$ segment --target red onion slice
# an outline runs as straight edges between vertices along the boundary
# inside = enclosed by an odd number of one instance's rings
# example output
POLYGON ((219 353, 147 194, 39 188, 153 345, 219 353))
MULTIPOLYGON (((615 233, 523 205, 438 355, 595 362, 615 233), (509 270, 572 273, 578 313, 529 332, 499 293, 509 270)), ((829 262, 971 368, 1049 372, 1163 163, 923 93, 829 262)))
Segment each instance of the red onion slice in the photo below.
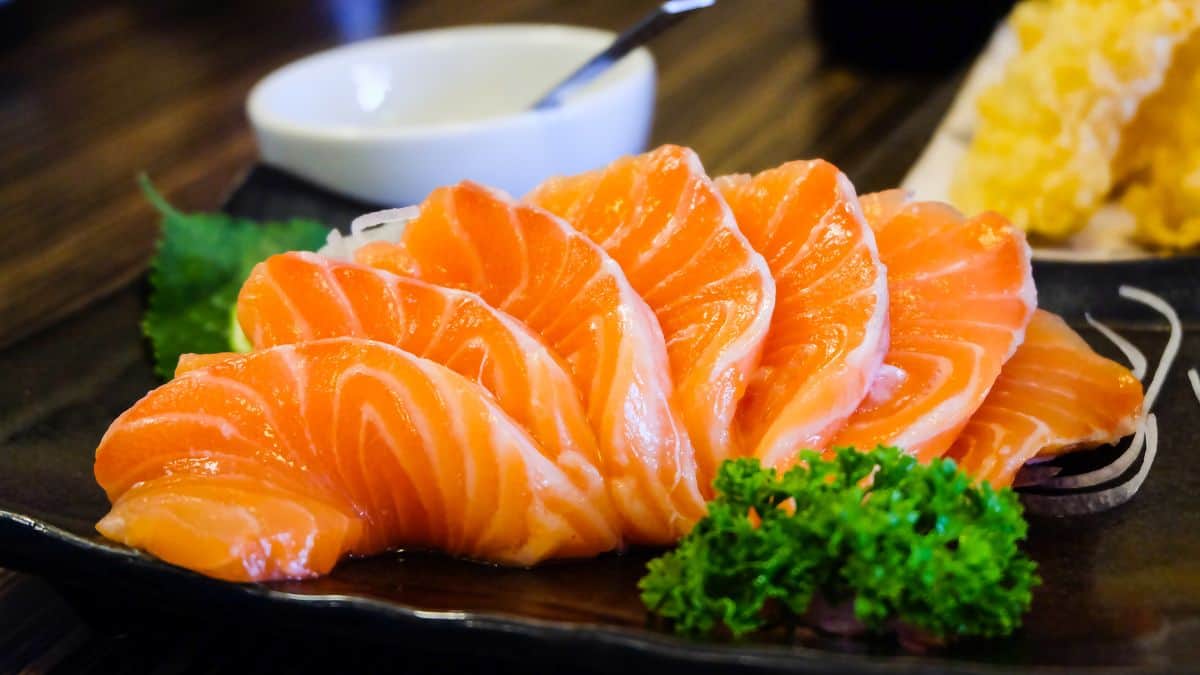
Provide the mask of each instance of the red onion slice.
POLYGON ((816 593, 813 598, 807 611, 801 618, 805 623, 816 627, 825 632, 836 635, 850 637, 861 635, 867 632, 867 627, 857 617, 854 607, 853 599, 847 600, 835 605, 830 603, 822 594, 816 593))
POLYGON ((1056 476, 1062 471, 1062 467, 1034 462, 1032 463, 1027 463, 1020 468, 1014 479, 1012 486, 1015 488, 1040 485, 1045 483, 1056 476))
POLYGON ((1022 494, 1021 498, 1028 512, 1040 515, 1059 516, 1071 516, 1091 514, 1111 509, 1128 501, 1138 492, 1144 483, 1156 456, 1158 443, 1158 431, 1155 415, 1149 414, 1144 422, 1146 451, 1140 469, 1128 480, 1112 487, 1095 491, 1084 491, 1061 494, 1022 494))

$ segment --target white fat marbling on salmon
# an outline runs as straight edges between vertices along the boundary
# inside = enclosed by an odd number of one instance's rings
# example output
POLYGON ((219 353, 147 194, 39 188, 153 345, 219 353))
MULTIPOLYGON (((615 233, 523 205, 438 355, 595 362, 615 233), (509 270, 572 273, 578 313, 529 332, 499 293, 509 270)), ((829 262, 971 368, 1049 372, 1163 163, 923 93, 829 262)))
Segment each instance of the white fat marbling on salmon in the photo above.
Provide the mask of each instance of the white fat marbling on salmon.
POLYGON ((1005 365, 986 398, 959 435, 949 452, 971 475, 999 486, 1011 483, 1020 467, 1044 453, 1052 454, 1114 442, 1135 431, 1143 401, 1140 383, 1127 369, 1098 355, 1062 319, 1039 309, 1027 330, 1027 339, 1005 365))
POLYGON ((600 449, 602 470, 625 536, 632 542, 664 544, 678 540, 705 511, 692 443, 680 417, 662 330, 650 309, 633 288, 620 265, 591 240, 545 210, 514 202, 501 192, 466 182, 435 191, 390 251, 378 246, 359 255, 359 260, 391 269, 395 265, 432 283, 465 288, 479 293, 487 302, 526 324, 569 368, 600 449))
MULTIPOLYGON (((354 336, 384 341, 437 362, 486 387, 499 405, 529 430, 547 457, 568 467, 571 478, 593 500, 607 501, 604 478, 597 468, 598 450, 570 374, 548 349, 522 322, 486 304, 478 294, 439 286, 360 265, 305 253, 288 253, 273 257, 256 267, 244 287, 239 304, 240 318, 251 334, 261 336, 255 345, 263 348, 314 337, 354 336), (292 331, 297 324, 309 327, 305 334, 297 337, 292 331)), ((604 507, 611 520, 611 507, 604 507)), ((615 530, 615 521, 607 529, 615 530)))
POLYGON ((717 179, 751 244, 762 253, 776 281, 777 306, 764 347, 763 365, 749 385, 739 416, 742 438, 748 449, 771 465, 785 466, 794 461, 800 448, 822 449, 865 397, 885 354, 888 341, 888 303, 886 270, 880 260, 873 233, 864 218, 852 185, 834 166, 821 162, 792 162, 754 177, 736 176, 717 179), (859 276, 844 277, 847 268, 859 276))
POLYGON ((675 146, 664 146, 645 154, 621 159, 600 170, 577 176, 547 180, 525 199, 553 211, 597 243, 620 265, 635 290, 652 309, 662 327, 675 389, 674 398, 696 449, 700 483, 706 490, 721 460, 740 454, 732 428, 737 406, 761 352, 775 303, 775 290, 769 267, 740 230, 732 212, 693 151, 675 146))
POLYGON ((994 214, 967 219, 947 204, 910 201, 900 190, 864 196, 864 208, 879 239, 882 262, 888 267, 891 300, 891 346, 883 368, 898 367, 907 375, 903 381, 889 383, 890 397, 869 397, 832 444, 866 447, 884 443, 900 447, 925 460, 944 454, 973 413, 980 406, 1003 366, 1024 340, 1025 328, 1036 306, 1036 290, 1033 283, 1029 247, 1022 233, 994 214))
POLYGON ((97 478, 114 500, 114 513, 101 524, 105 534, 167 556, 169 561, 226 578, 251 580, 320 574, 346 553, 367 554, 399 545, 439 547, 453 553, 520 565, 557 555, 590 555, 615 545, 616 539, 596 539, 593 527, 605 525, 598 506, 482 388, 444 367, 382 343, 352 338, 334 338, 265 349, 205 367, 156 389, 116 421, 97 450, 97 478), (204 545, 189 559, 188 542, 197 538, 226 540, 234 558, 243 550, 247 557, 219 569, 207 567, 204 545), (192 520, 199 512, 188 505, 224 498, 218 530, 192 520), (229 441, 214 449, 194 434, 176 433, 182 423, 213 428, 229 441), (229 400, 228 408, 197 414, 193 402, 229 400), (307 371, 304 376, 279 378, 280 371, 297 368, 307 371), (312 447, 295 447, 284 439, 311 438, 312 447), (260 542, 290 539, 296 546, 262 546, 260 542), (304 407, 322 414, 300 414, 304 407))

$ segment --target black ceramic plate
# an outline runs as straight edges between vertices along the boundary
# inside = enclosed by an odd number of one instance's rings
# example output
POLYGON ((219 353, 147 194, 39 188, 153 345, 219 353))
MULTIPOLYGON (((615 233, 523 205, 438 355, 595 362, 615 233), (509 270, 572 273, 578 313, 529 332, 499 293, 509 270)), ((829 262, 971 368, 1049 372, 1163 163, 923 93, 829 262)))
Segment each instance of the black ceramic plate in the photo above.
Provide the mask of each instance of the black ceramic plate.
MULTIPOLYGON (((1157 405, 1162 437, 1157 462, 1142 492, 1130 503, 1105 514, 1069 519, 1031 518, 1030 554, 1039 562, 1044 580, 1022 632, 1008 639, 963 644, 923 656, 906 655, 888 641, 844 641, 805 633, 786 644, 779 637, 733 645, 684 641, 648 624, 634 588, 648 554, 640 553, 546 566, 530 571, 493 568, 423 553, 399 553, 343 563, 327 578, 309 582, 256 585, 225 584, 174 568, 97 537, 92 526, 108 507, 92 476, 92 452, 110 420, 156 384, 138 329, 144 289, 136 285, 0 355, 0 564, 25 568, 81 587, 87 592, 129 599, 150 597, 181 612, 376 635, 408 650, 421 647, 518 654, 530 664, 585 664, 594 670, 709 672, 990 672, 1019 667, 1114 667, 1175 672, 1200 666, 1200 465, 1197 461, 1200 409, 1184 377, 1186 367, 1200 367, 1200 264, 1194 259, 1101 265, 1039 264, 1035 270, 1043 306, 1065 315, 1101 352, 1120 358, 1110 345, 1082 322, 1084 310, 1107 321, 1154 358, 1161 352, 1168 334, 1164 321, 1139 305, 1117 298, 1116 287, 1125 282, 1164 294, 1182 314, 1186 328, 1182 353, 1157 405)), ((258 218, 309 216, 340 225, 368 207, 337 198, 268 170, 257 169, 227 203, 231 213, 258 218)))

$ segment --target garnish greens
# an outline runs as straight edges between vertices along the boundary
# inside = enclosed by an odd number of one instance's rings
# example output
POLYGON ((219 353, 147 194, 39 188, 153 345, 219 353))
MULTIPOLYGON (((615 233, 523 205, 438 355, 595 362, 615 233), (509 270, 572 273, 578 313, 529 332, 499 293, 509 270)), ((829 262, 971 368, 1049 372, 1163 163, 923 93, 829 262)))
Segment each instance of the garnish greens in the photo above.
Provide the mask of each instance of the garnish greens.
POLYGON ((722 626, 736 637, 761 628, 774 619, 789 623, 803 615, 818 594, 831 605, 851 601, 857 618, 869 628, 880 631, 896 621, 939 638, 958 636, 1000 636, 1013 632, 1031 603, 1031 588, 1039 582, 1035 563, 1017 548, 1027 529, 1017 497, 1010 489, 993 490, 987 483, 976 484, 947 458, 924 465, 896 448, 879 447, 869 453, 841 447, 830 460, 810 450, 802 453, 800 463, 781 475, 751 459, 727 460, 713 483, 719 495, 708 506, 708 513, 674 550, 648 563, 648 574, 639 582, 643 601, 651 611, 671 621, 677 633, 707 635, 722 626))
POLYGON ((185 214, 173 209, 143 175, 139 180, 143 191, 162 216, 162 230, 156 254, 151 262, 149 306, 142 323, 143 332, 151 342, 157 373, 166 380, 172 377, 180 355, 184 353, 212 353, 228 351, 248 351, 250 347, 234 317, 237 294, 255 264, 274 254, 292 250, 316 250, 324 243, 329 229, 315 222, 304 220, 260 223, 223 214, 185 214))

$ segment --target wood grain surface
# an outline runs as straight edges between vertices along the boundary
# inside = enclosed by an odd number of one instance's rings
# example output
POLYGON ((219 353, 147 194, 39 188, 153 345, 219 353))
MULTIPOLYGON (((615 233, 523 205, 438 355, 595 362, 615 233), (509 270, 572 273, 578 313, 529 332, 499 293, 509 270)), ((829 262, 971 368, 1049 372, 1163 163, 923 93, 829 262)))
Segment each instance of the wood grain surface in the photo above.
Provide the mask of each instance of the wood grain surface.
MULTIPOLYGON (((173 203, 185 210, 216 209, 256 159, 256 148, 242 106, 252 85, 271 70, 308 53, 358 39, 420 28, 503 21, 558 22, 621 29, 654 5, 650 0, 433 0, 402 2, 375 0, 120 1, 0 0, 0 281, 0 347, 36 337, 36 331, 138 279, 153 249, 158 223, 134 182, 144 170, 173 203)), ((653 43, 661 75, 653 143, 670 142, 694 146, 712 174, 762 169, 790 159, 821 156, 840 165, 863 191, 890 187, 901 178, 948 105, 962 71, 954 62, 918 74, 904 70, 904 53, 937 52, 939 34, 952 30, 962 43, 962 26, 929 25, 913 34, 892 27, 898 3, 839 1, 840 15, 800 0, 724 0, 653 43), (875 28, 862 34, 844 30, 840 50, 818 38, 822 15, 845 27, 851 24, 875 28), (876 70, 852 65, 833 55, 857 52, 874 47, 876 70), (880 41, 890 36, 911 44, 908 50, 880 41)), ((44 672, 56 665, 96 672, 184 672, 198 669, 175 665, 214 659, 213 644, 225 641, 224 665, 231 665, 228 644, 254 647, 253 635, 181 635, 179 627, 145 628, 133 649, 120 647, 130 632, 107 626, 107 609, 81 619, 78 602, 68 602, 39 579, 0 570, 0 671, 44 672), (127 660, 137 652, 156 662, 145 670, 127 660)), ((290 672, 310 671, 295 640, 257 653, 258 663, 289 664, 290 672)))

